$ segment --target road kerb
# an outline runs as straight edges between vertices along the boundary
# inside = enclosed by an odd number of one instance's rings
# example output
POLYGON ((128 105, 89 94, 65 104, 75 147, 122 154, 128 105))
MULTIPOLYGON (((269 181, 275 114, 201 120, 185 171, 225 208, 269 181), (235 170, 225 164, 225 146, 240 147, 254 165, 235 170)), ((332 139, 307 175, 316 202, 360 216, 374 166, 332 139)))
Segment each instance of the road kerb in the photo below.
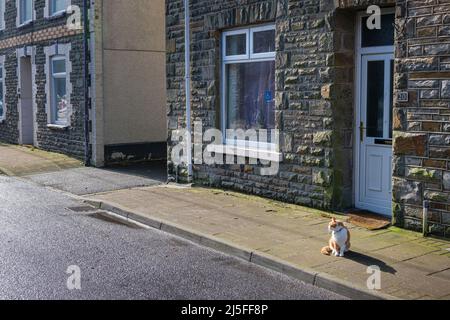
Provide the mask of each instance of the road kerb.
POLYGON ((149 218, 115 204, 103 200, 87 199, 83 199, 84 202, 100 209, 112 212, 129 220, 138 222, 148 226, 191 241, 195 243, 239 258, 249 262, 278 272, 312 285, 352 299, 363 300, 399 300, 396 297, 372 290, 353 285, 352 283, 340 279, 331 275, 317 272, 312 269, 291 264, 287 261, 281 260, 273 256, 260 252, 256 252, 251 250, 209 235, 202 234, 189 228, 172 222, 164 221, 163 219, 149 218))
POLYGON ((256 264, 279 272, 302 281, 309 284, 314 285, 317 272, 307 268, 299 268, 285 261, 278 259, 275 257, 259 252, 253 252, 252 255, 251 262, 256 264))
POLYGON ((14 173, 7 169, 3 167, 0 167, 0 174, 5 175, 10 177, 14 176, 14 173))

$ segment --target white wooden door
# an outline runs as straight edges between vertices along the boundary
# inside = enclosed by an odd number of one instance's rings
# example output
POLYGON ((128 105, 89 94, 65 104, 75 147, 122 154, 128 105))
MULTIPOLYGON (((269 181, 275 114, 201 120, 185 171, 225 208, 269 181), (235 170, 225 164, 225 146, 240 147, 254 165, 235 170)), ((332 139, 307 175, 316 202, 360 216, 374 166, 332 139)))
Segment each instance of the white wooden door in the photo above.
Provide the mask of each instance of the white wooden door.
POLYGON ((359 145, 358 149, 359 157, 359 186, 356 197, 356 203, 357 207, 388 216, 392 215, 392 118, 393 96, 393 73, 394 59, 393 54, 368 54, 362 56, 361 62, 360 89, 360 107, 356 109, 359 114, 357 118, 360 119, 359 128, 357 136, 359 145))

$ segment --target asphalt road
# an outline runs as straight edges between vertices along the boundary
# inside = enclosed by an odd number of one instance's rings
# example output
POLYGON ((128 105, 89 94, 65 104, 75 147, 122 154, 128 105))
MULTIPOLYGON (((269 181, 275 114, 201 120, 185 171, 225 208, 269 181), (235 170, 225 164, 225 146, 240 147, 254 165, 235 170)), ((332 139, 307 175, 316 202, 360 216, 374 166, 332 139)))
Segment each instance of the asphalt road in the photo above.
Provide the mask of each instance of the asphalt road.
POLYGON ((81 203, 62 193, 28 182, 0 176, 0 299, 341 299, 342 297, 271 271, 158 231, 124 225, 104 218, 101 214, 83 210, 81 203), (76 286, 76 276, 79 269, 81 289, 68 290, 67 282, 76 286), (75 273, 71 275, 66 272, 71 265, 75 273))

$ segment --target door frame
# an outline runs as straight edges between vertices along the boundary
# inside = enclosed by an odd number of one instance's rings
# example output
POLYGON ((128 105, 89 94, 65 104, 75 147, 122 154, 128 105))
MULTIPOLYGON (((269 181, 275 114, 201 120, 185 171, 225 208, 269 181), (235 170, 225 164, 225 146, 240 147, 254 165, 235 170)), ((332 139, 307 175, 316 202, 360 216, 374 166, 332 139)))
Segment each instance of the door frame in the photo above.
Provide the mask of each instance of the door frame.
POLYGON ((37 115, 36 117, 37 111, 36 96, 37 90, 35 78, 36 76, 36 69, 35 58, 36 46, 30 46, 17 49, 17 68, 16 70, 18 82, 17 83, 17 94, 20 94, 17 100, 17 105, 19 117, 18 121, 19 137, 19 144, 23 144, 22 119, 22 100, 21 96, 22 74, 22 67, 21 58, 30 58, 31 70, 31 80, 32 102, 32 118, 33 124, 32 128, 33 132, 33 146, 38 147, 39 145, 37 141, 37 115))
MULTIPOLYGON (((361 207, 359 208, 370 210, 370 206, 366 205, 361 205, 360 198, 360 171, 361 167, 360 162, 361 157, 360 154, 361 150, 360 145, 361 136, 360 138, 361 109, 362 89, 362 70, 363 56, 367 55, 388 54, 394 55, 395 51, 395 45, 389 46, 382 46, 366 48, 361 48, 362 32, 362 18, 371 15, 364 12, 358 12, 356 16, 357 21, 356 22, 355 53, 356 57, 355 58, 356 63, 355 70, 355 91, 354 110, 355 114, 354 119, 354 148, 353 157, 354 161, 353 172, 353 191, 355 207, 361 207)), ((381 12, 382 14, 390 14, 395 13, 395 8, 384 8, 381 12)), ((393 176, 392 171, 390 176, 393 176)))

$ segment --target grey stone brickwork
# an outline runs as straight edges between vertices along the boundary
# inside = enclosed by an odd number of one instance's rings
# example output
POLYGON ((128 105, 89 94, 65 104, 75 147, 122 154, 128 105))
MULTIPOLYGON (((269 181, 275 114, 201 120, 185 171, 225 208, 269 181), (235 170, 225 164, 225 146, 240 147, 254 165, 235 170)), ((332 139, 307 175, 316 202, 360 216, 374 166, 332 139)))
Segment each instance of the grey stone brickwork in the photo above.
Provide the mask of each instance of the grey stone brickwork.
POLYGON ((404 25, 403 32, 398 34, 396 48, 396 62, 395 89, 397 93, 409 92, 409 102, 395 101, 394 118, 395 139, 394 144, 394 215, 396 224, 411 229, 422 230, 422 205, 424 200, 432 201, 428 220, 431 233, 441 236, 450 237, 450 90, 450 0, 433 0, 431 1, 397 1, 397 13, 399 24, 404 25))
MULTIPOLYGON (((67 20, 67 15, 54 18, 44 18, 45 0, 34 0, 36 19, 31 24, 18 28, 16 26, 17 9, 15 0, 6 0, 6 29, 0 32, 0 43, 6 43, 0 51, 0 55, 6 55, 5 69, 7 115, 4 122, 0 124, 0 142, 19 143, 19 118, 18 105, 19 97, 17 91, 18 83, 17 70, 18 66, 17 49, 25 47, 36 47, 34 60, 36 69, 35 80, 36 91, 35 93, 37 129, 36 135, 37 139, 36 144, 43 149, 68 154, 83 159, 85 154, 84 131, 84 92, 83 37, 82 31, 68 32, 65 27, 67 20), (71 99, 72 111, 70 127, 63 129, 51 129, 47 127, 48 119, 46 112, 46 105, 47 93, 45 89, 47 71, 45 70, 46 58, 43 47, 51 46, 57 43, 64 44, 71 43, 70 59, 72 64, 72 71, 69 76, 72 87, 71 99), (17 37, 31 35, 28 42, 23 43, 23 37, 19 41, 17 37), (14 44, 20 42, 20 46, 14 44)), ((83 0, 71 0, 71 5, 77 5, 82 8, 83 0)))
MULTIPOLYGON (((345 95, 341 89, 351 89, 352 67, 347 69, 345 58, 335 63, 335 51, 339 51, 344 57, 346 49, 334 37, 346 38, 345 30, 337 30, 334 26, 335 12, 334 1, 270 1, 192 1, 192 46, 193 112, 195 120, 201 119, 206 127, 218 126, 220 114, 220 93, 219 89, 220 59, 220 34, 222 30, 253 24, 258 24, 273 21, 276 25, 276 127, 281 130, 283 158, 278 176, 259 176, 257 166, 243 165, 229 165, 212 167, 196 166, 196 179, 207 184, 236 189, 281 200, 325 209, 340 208, 351 205, 352 198, 351 169, 352 107, 339 97, 345 95), (345 108, 344 112, 338 109, 341 105, 345 108)), ((168 98, 169 130, 184 124, 183 74, 183 30, 182 1, 167 1, 168 18, 167 23, 168 46, 176 49, 168 54, 168 98)))
MULTIPOLYGON (((277 176, 261 176, 257 165, 242 165, 194 166, 195 180, 206 185, 228 188, 289 202, 330 210, 347 208, 353 205, 354 70, 355 12, 372 4, 384 6, 396 6, 396 24, 398 33, 396 37, 395 95, 404 90, 409 92, 410 101, 406 103, 395 102, 394 121, 395 134, 394 149, 394 223, 407 228, 418 229, 421 222, 422 199, 432 199, 431 230, 434 234, 449 236, 450 168, 450 115, 449 111, 450 85, 449 0, 406 1, 314 0, 191 0, 191 60, 193 121, 202 120, 205 128, 220 127, 220 36, 223 30, 250 25, 271 22, 276 23, 276 126, 282 133, 283 160, 277 176)), ((184 17, 182 0, 167 0, 167 103, 169 138, 169 174, 173 177, 185 173, 184 169, 176 169, 171 161, 171 131, 185 126, 184 69, 184 17)))

